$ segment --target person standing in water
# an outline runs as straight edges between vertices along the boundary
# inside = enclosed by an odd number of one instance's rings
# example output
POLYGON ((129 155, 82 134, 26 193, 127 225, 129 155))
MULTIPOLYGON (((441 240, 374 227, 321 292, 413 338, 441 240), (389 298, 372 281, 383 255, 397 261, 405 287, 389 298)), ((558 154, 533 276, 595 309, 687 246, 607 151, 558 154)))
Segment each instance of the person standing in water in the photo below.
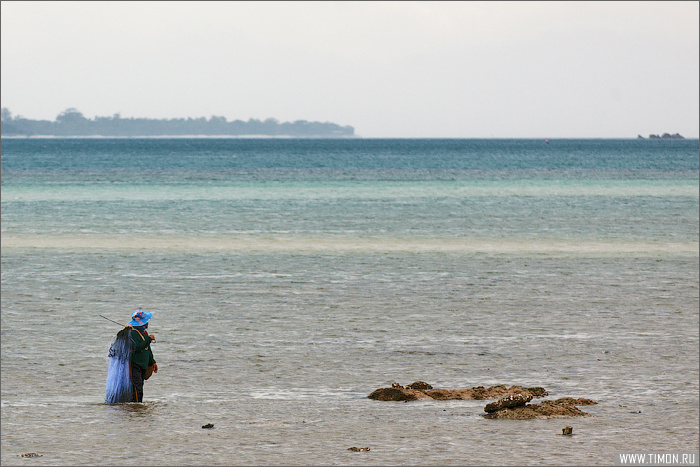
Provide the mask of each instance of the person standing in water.
POLYGON ((133 351, 130 357, 130 371, 134 395, 133 402, 143 402, 143 391, 144 381, 148 379, 154 371, 156 374, 159 370, 150 347, 152 342, 155 342, 155 336, 147 333, 148 323, 154 313, 145 312, 139 309, 132 314, 132 320, 127 324, 132 327, 130 333, 130 337, 133 351))

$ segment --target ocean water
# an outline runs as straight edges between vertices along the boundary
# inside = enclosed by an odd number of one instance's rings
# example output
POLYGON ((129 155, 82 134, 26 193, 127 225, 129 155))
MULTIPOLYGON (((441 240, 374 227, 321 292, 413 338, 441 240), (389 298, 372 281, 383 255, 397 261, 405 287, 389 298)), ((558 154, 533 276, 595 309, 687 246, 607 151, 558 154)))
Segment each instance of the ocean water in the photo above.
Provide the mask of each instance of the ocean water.
POLYGON ((611 465, 616 451, 695 451, 699 449, 698 140, 667 141, 605 140, 399 140, 160 139, 2 139, 1 464, 12 465, 611 465), (375 389, 420 380, 445 390, 497 384, 543 386, 551 399, 570 396, 595 399, 599 405, 581 407, 592 417, 523 421, 486 420, 482 417, 485 401, 378 402, 366 398, 375 389), (99 314, 125 324, 136 307, 155 313, 149 330, 158 337, 153 349, 161 371, 146 382, 144 404, 104 405, 107 347, 119 328, 99 314), (574 437, 560 436, 565 425, 573 426, 574 437), (18 456, 30 451, 43 455, 30 460, 18 456), (372 448, 367 452, 348 452, 351 446, 372 448))

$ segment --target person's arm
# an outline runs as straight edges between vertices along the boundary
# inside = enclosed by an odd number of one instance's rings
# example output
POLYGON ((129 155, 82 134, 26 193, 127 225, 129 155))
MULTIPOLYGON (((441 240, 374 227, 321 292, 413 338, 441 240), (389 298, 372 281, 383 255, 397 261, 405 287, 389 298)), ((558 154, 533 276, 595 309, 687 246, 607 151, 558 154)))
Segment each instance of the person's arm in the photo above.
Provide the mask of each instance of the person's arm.
POLYGON ((153 370, 156 374, 158 371, 158 366, 152 354, 149 357, 149 361, 148 366, 153 366, 153 370))
POLYGON ((150 336, 145 336, 136 330, 132 330, 131 334, 131 338, 133 345, 133 350, 137 353, 142 351, 147 348, 150 344, 152 340, 150 336))

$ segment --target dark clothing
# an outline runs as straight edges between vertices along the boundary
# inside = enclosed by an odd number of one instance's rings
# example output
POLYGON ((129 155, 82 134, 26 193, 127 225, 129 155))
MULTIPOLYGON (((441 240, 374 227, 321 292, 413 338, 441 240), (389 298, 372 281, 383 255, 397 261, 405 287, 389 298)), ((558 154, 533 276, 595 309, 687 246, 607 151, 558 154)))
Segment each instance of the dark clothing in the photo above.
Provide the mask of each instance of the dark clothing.
POLYGON ((145 378, 146 370, 141 368, 141 367, 133 362, 130 365, 131 378, 133 385, 133 402, 143 402, 143 389, 145 378))
POLYGON ((131 329, 130 334, 133 352, 130 357, 130 368, 131 378, 133 385, 133 402, 143 402, 143 388, 146 377, 148 367, 156 364, 150 346, 152 339, 146 332, 144 328, 143 333, 136 329, 131 329))
POLYGON ((150 348, 150 344, 152 340, 146 333, 142 333, 132 328, 130 336, 132 341, 133 351, 130 358, 131 363, 137 365, 145 371, 147 367, 157 363, 154 359, 153 354, 150 348))

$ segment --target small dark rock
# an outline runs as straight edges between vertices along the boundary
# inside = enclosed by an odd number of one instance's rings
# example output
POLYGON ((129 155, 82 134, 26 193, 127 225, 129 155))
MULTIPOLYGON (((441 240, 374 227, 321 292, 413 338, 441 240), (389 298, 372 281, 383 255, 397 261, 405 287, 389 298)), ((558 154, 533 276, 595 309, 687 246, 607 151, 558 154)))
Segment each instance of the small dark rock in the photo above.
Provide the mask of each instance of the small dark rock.
POLYGON ((532 399, 532 395, 513 394, 499 400, 495 402, 490 403, 485 406, 485 412, 490 413, 507 408, 523 406, 532 399))
POLYGON ((20 455, 20 457, 27 458, 42 457, 44 456, 37 453, 33 452, 31 453, 25 453, 20 455))
POLYGON ((567 427, 563 428, 562 433, 563 435, 567 435, 568 436, 573 434, 573 428, 570 426, 565 426, 567 427))
POLYGON ((532 395, 532 396, 537 398, 544 397, 548 395, 548 393, 544 388, 540 387, 528 387, 530 388, 526 388, 532 395))
POLYGON ((427 395, 422 391, 400 388, 379 388, 371 393, 368 398, 376 400, 387 401, 411 401, 421 399, 431 399, 431 397, 427 395))
POLYGON ((559 403, 575 405, 579 406, 588 405, 595 405, 598 403, 593 400, 585 398, 579 398, 575 399, 571 397, 566 397, 558 399, 559 403))
POLYGON ((433 389, 433 387, 429 384, 425 382, 421 381, 417 381, 409 385, 405 386, 405 388, 419 390, 426 390, 433 389))
POLYGON ((202 426, 203 429, 210 429, 214 427, 214 424, 209 423, 207 424, 202 426))
POLYGON ((359 448, 354 446, 347 449, 350 451, 357 452, 361 452, 370 451, 370 449, 369 447, 359 448))

